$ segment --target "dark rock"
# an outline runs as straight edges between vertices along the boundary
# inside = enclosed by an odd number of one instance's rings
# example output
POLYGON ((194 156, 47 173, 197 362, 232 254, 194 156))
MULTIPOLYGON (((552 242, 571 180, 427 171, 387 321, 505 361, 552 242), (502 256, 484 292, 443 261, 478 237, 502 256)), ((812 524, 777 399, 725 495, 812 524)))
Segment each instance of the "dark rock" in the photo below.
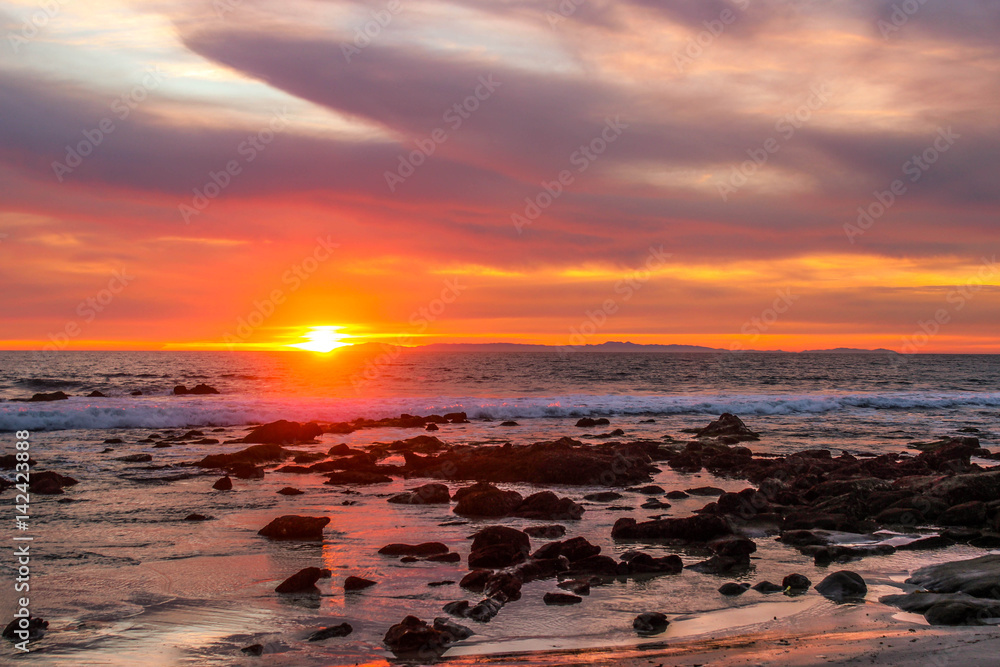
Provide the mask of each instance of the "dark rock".
POLYGON ((399 657, 411 656, 420 657, 424 659, 429 655, 436 655, 442 653, 447 647, 445 637, 445 633, 432 627, 425 622, 413 616, 407 616, 399 623, 390 627, 383 639, 386 646, 399 657))
POLYGON ((322 434, 322 429, 314 422, 302 424, 284 420, 280 420, 254 428, 248 435, 242 438, 242 442, 249 443, 283 444, 304 443, 315 443, 315 438, 322 434))
POLYGON ((426 557, 436 555, 445 554, 450 551, 447 546, 439 542, 429 542, 414 545, 398 543, 389 544, 381 548, 377 553, 390 556, 403 556, 426 557))
POLYGON ((206 521, 212 519, 213 517, 197 513, 193 513, 186 516, 184 520, 187 521, 206 521))
POLYGON ((41 495, 55 495, 62 494, 65 487, 76 485, 78 482, 73 478, 50 471, 35 473, 32 471, 29 484, 29 492, 41 495))
POLYGON ((265 475, 263 467, 255 465, 251 463, 237 462, 228 467, 228 469, 232 475, 239 479, 263 479, 265 475))
POLYGON ((524 499, 511 515, 517 517, 530 519, 549 520, 580 520, 585 508, 567 497, 561 498, 551 491, 543 491, 531 495, 524 499))
POLYGON ((353 631, 353 627, 349 624, 345 622, 338 625, 325 628, 312 633, 308 638, 309 642, 321 641, 332 638, 344 637, 350 635, 353 631))
POLYGON ((558 583, 557 586, 574 594, 579 595, 589 595, 591 587, 591 583, 589 580, 581 579, 570 579, 558 583))
POLYGON ((111 438, 104 440, 102 444, 123 444, 124 441, 120 438, 111 438))
POLYGON ((811 581, 803 575, 797 573, 793 573, 784 577, 782 581, 782 588, 794 591, 806 591, 811 585, 811 581))
POLYGON ((580 418, 576 423, 576 427, 592 427, 597 426, 610 425, 610 421, 606 418, 580 418))
POLYGON ((263 655, 264 646, 260 644, 254 644, 242 648, 241 651, 243 653, 252 656, 259 656, 263 655))
POLYGON ((572 563, 593 556, 598 555, 601 551, 601 547, 590 543, 589 541, 582 537, 576 537, 565 541, 559 542, 553 542, 545 545, 532 554, 532 558, 539 559, 555 558, 559 556, 564 556, 572 563))
POLYGON ((658 634, 666 630, 669 622, 665 614, 657 612, 644 612, 636 617, 633 622, 633 628, 640 634, 647 635, 658 634))
POLYGON ((134 454, 121 457, 118 457, 114 460, 125 462, 148 462, 152 461, 152 456, 149 454, 142 453, 138 454, 134 454))
POLYGON ((784 590, 784 587, 768 581, 762 581, 754 585, 752 589, 760 593, 765 594, 780 592, 784 590))
POLYGON ((669 539, 693 542, 706 542, 716 538, 728 535, 732 532, 727 523, 718 516, 698 516, 664 519, 639 523, 631 518, 619 518, 612 528, 612 538, 617 539, 669 539))
POLYGON ((906 581, 935 593, 964 593, 977 597, 1000 599, 1000 565, 1000 555, 988 555, 977 558, 950 562, 920 568, 906 581))
POLYGON ((402 493, 389 498, 387 502, 398 504, 445 504, 450 503, 450 492, 446 485, 438 483, 431 483, 416 488, 411 491, 402 493))
POLYGON ((523 580, 513 572, 507 571, 503 571, 491 575, 487 580, 484 587, 483 592, 486 597, 495 599, 503 603, 520 599, 523 580))
POLYGON ((509 516, 523 503, 523 497, 515 491, 504 491, 486 482, 481 482, 472 486, 459 489, 455 492, 454 499, 458 502, 453 510, 457 514, 464 516, 499 517, 509 516))
POLYGON ((701 496, 720 496, 726 492, 724 490, 716 487, 704 486, 685 490, 688 495, 701 496))
POLYGON ((989 605, 985 606, 980 603, 970 602, 952 602, 937 604, 929 608, 924 615, 930 625, 983 625, 985 618, 994 617, 1000 617, 1000 605, 989 605))
POLYGON ((197 385, 190 389, 188 389, 183 385, 174 386, 173 393, 175 395, 196 395, 219 394, 220 392, 213 387, 203 383, 197 385))
POLYGON ((438 587, 457 583, 453 580, 442 580, 440 581, 436 581, 428 582, 428 587, 438 587))
POLYGON ((673 490, 665 494, 668 499, 684 499, 690 497, 690 494, 683 491, 677 490, 673 490))
POLYGON ((977 548, 988 549, 995 549, 1000 548, 1000 535, 982 535, 982 536, 969 540, 969 545, 977 548))
POLYGON ((460 562, 461 558, 460 554, 453 552, 443 554, 438 554, 426 557, 424 560, 431 562, 460 562))
POLYGON ((456 601, 445 604, 442 609, 447 613, 454 616, 463 618, 467 617, 470 607, 470 603, 466 600, 462 600, 460 601, 456 601))
POLYGON ((70 397, 62 391, 58 391, 50 393, 36 393, 26 402, 42 402, 62 400, 66 400, 70 397))
POLYGON ((487 597, 468 610, 467 617, 482 623, 488 622, 497 615, 505 603, 501 600, 487 597))
POLYGON ((6 639, 20 641, 41 639, 49 625, 49 622, 41 618, 29 615, 27 618, 27 628, 21 628, 21 619, 16 618, 7 624, 2 632, 2 637, 6 639), (23 633, 27 633, 26 637, 23 633))
POLYGON ((726 596, 738 596, 750 589, 750 584, 746 583, 725 583, 718 590, 719 593, 726 596))
POLYGON ((508 420, 501 423, 500 426, 519 426, 518 422, 512 420, 508 420))
POLYGON ((276 540, 321 540, 323 528, 331 521, 328 517, 310 517, 295 515, 284 515, 273 520, 258 532, 258 534, 276 540))
POLYGON ((139 396, 143 395, 143 392, 139 390, 137 390, 130 392, 130 395, 133 396, 139 396))
POLYGON ((314 567, 308 567, 301 570, 284 581, 275 588, 275 592, 282 593, 314 593, 319 591, 315 585, 318 580, 323 577, 323 572, 320 568, 314 567))
POLYGON ((343 586, 345 591, 356 591, 365 589, 374 585, 376 585, 377 581, 370 580, 355 576, 348 576, 345 580, 343 586))
POLYGON ((972 527, 982 525, 986 519, 986 506, 984 502, 980 501, 970 501, 950 507, 941 514, 937 519, 937 524, 948 526, 965 526, 972 527))
POLYGON ((583 499, 596 502, 609 502, 623 498, 622 494, 611 491, 607 491, 605 492, 600 492, 584 495, 583 499))
POLYGON ((460 587, 477 592, 482 592, 487 581, 493 574, 490 570, 482 569, 478 569, 470 572, 462 578, 459 583, 460 587))
POLYGON ((631 576, 644 575, 662 575, 679 574, 683 568, 683 563, 679 556, 671 555, 660 557, 653 557, 646 553, 630 551, 621 556, 622 562, 618 564, 618 574, 631 576))
POLYGON ((282 495, 291 496, 304 494, 305 492, 293 487, 284 487, 276 492, 282 495))
POLYGON ((618 572, 619 563, 612 558, 604 555, 595 555, 577 561, 573 563, 571 568, 565 574, 572 578, 578 578, 586 575, 609 576, 616 576, 618 572))
POLYGON ((867 587, 863 578, 856 573, 849 571, 838 571, 827 576, 820 583, 815 586, 816 590, 823 596, 836 601, 841 601, 851 599, 860 599, 865 597, 867 593, 867 587))
POLYGON ((98 390, 95 390, 88 394, 87 397, 92 398, 103 398, 107 397, 107 396, 98 390))
POLYGON ((238 464, 250 464, 254 465, 282 460, 293 453, 275 444, 262 444, 249 447, 241 451, 227 454, 215 454, 207 456, 195 464, 200 467, 215 468, 226 468, 238 464))
POLYGON ((392 478, 377 472, 373 472, 357 470, 347 470, 347 471, 328 473, 326 475, 328 479, 324 484, 329 485, 368 485, 392 482, 392 478))
POLYGON ((432 423, 427 423, 424 429, 430 432, 437 431, 439 430, 439 428, 436 424, 432 423))
POLYGON ((738 416, 728 413, 724 413, 716 420, 712 422, 707 426, 697 431, 696 436, 700 438, 716 438, 725 437, 731 439, 736 442, 743 441, 751 441, 759 439, 759 435, 751 431, 738 416))
POLYGON ((503 526, 489 526, 478 531, 474 537, 469 558, 469 566, 475 568, 504 568, 521 562, 525 560, 530 550, 530 540, 528 534, 515 529, 503 526))
POLYGON ((433 625, 434 629, 442 633, 445 644, 452 644, 465 639, 474 635, 476 633, 469 628, 456 623, 445 617, 438 617, 434 619, 433 625))
POLYGON ((543 602, 547 605, 567 605, 582 603, 582 597, 565 593, 558 593, 548 592, 543 597, 543 602))
POLYGON ((626 490, 647 495, 656 495, 665 493, 665 490, 661 487, 657 485, 644 485, 646 486, 632 487, 626 490))
POLYGON ((565 535, 566 531, 564 526, 557 524, 547 524, 549 525, 530 526, 523 529, 523 532, 532 537, 543 539, 556 539, 565 535))

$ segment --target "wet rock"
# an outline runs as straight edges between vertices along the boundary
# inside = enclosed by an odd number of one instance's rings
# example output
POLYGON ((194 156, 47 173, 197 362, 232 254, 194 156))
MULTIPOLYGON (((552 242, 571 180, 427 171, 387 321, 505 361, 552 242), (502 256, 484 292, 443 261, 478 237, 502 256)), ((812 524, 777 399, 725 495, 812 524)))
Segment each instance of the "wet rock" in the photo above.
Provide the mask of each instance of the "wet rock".
POLYGON ((92 398, 106 398, 107 396, 100 391, 99 390, 95 390, 88 394, 87 397, 92 398))
POLYGON ((577 427, 585 428, 597 426, 610 425, 610 421, 606 418, 581 418, 576 423, 577 427))
POLYGON ((430 432, 437 431, 439 430, 439 428, 436 424, 432 423, 427 423, 424 429, 430 432))
POLYGON ((519 426, 518 422, 512 420, 508 420, 501 423, 500 426, 519 426))
POLYGON ((792 591, 805 592, 811 585, 811 581, 803 575, 797 573, 793 573, 784 577, 782 581, 782 588, 791 590, 792 591))
POLYGON ((728 537, 712 542, 709 546, 714 550, 714 555, 710 559, 692 565, 689 569, 703 573, 720 575, 744 571, 750 567, 750 555, 756 551, 756 544, 750 539, 738 537, 728 537))
POLYGON ((332 638, 338 638, 350 635, 353 631, 353 627, 349 624, 345 622, 338 625, 325 628, 312 633, 308 638, 309 642, 321 641, 332 638))
POLYGON ((646 486, 631 487, 626 490, 647 495, 656 495, 665 493, 665 490, 661 487, 657 485, 644 485, 646 486))
POLYGON ((666 493, 666 497, 669 499, 684 499, 690 497, 690 494, 683 491, 678 490, 674 490, 666 493))
POLYGON ((258 657, 263 655, 264 647, 260 644, 254 644, 246 647, 241 648, 241 652, 247 655, 252 656, 258 657))
POLYGON ((237 452, 225 454, 215 454, 207 456, 194 465, 201 467, 214 468, 226 468, 238 464, 250 464, 255 465, 282 460, 293 453, 275 444, 262 444, 249 447, 237 452))
POLYGON ((249 443, 283 444, 304 443, 314 443, 316 437, 322 434, 322 429, 314 422, 302 424, 285 420, 280 420, 254 428, 248 435, 242 438, 242 442, 249 443))
POLYGON ((738 596, 750 589, 750 584, 746 583, 734 583, 730 582, 722 585, 718 590, 719 593, 725 596, 738 596))
POLYGON ((609 556, 601 555, 595 555, 577 561, 573 563, 570 569, 566 571, 566 576, 572 578, 576 578, 593 575, 600 576, 616 576, 618 573, 619 563, 609 556))
POLYGON ((591 587, 591 582, 586 579, 570 579, 558 583, 557 586, 562 589, 567 590, 576 595, 589 595, 591 587))
POLYGON ((633 621, 633 627, 639 634, 648 635, 658 634, 666 630, 669 622, 665 614, 658 612, 644 612, 636 617, 633 621))
POLYGON ((551 491, 544 491, 530 495, 524 499, 511 515, 520 518, 547 520, 580 520, 584 511, 583 507, 567 497, 561 498, 551 491))
POLYGON ((1000 535, 982 535, 982 536, 969 540, 969 545, 977 548, 988 549, 995 549, 1000 548, 1000 535))
POLYGON ((438 483, 431 483, 416 488, 410 491, 395 495, 389 498, 387 502, 398 504, 446 504, 450 503, 450 492, 446 485, 438 483))
POLYGON ((565 535, 566 531, 564 526, 557 524, 549 524, 538 526, 530 526, 523 529, 524 532, 531 537, 542 539, 556 539, 565 535))
POLYGON ((681 558, 675 554, 661 557, 655 557, 642 552, 631 551, 621 555, 622 560, 617 567, 617 574, 633 576, 642 575, 662 575, 679 574, 684 567, 681 558))
POLYGON ((985 625, 992 619, 1000 618, 1000 602, 992 599, 975 597, 962 593, 943 594, 918 591, 914 593, 885 596, 880 598, 880 602, 898 607, 904 611, 923 614, 931 625, 985 625))
POLYGON ((708 486, 704 486, 685 490, 688 495, 699 496, 720 496, 726 492, 724 490, 716 487, 708 486))
POLYGON ((311 517, 295 515, 284 515, 273 520, 260 530, 257 534, 276 540, 321 540, 323 528, 331 521, 328 517, 311 517))
POLYGON ((518 600, 521 596, 521 588, 524 582, 521 578, 514 573, 509 571, 503 571, 491 575, 487 580, 483 590, 484 595, 488 598, 495 599, 502 603, 518 600))
POLYGON ((345 580, 343 586, 345 591, 356 591, 365 589, 370 587, 376 585, 376 581, 371 580, 355 576, 348 576, 345 580))
POLYGON ((153 460, 151 454, 139 453, 116 458, 115 460, 123 462, 149 462, 153 460))
POLYGON ((429 655, 437 655, 442 653, 447 649, 444 633, 434 628, 423 621, 413 616, 407 616, 401 622, 390 627, 383 639, 386 646, 399 657, 411 656, 425 658, 429 655))
POLYGON ((893 545, 876 544, 871 546, 851 547, 837 545, 801 547, 800 551, 805 555, 812 555, 817 566, 825 566, 835 562, 843 563, 871 556, 884 555, 892 555, 897 549, 893 545))
POLYGON ((15 618, 7 624, 2 632, 3 638, 19 642, 39 639, 43 637, 50 623, 42 618, 29 615, 26 620, 28 627, 22 627, 22 619, 15 618))
POLYGON ((197 513, 193 513, 186 516, 184 520, 187 521, 205 521, 213 519, 214 517, 197 513))
POLYGON ((471 568, 504 568, 521 562, 525 560, 530 550, 530 540, 528 535, 521 531, 504 526, 489 526, 478 531, 474 537, 468 561, 471 568))
POLYGON ((438 554, 427 557, 423 560, 430 562, 460 562, 461 558, 460 554, 453 552, 443 554, 438 554))
POLYGON ((263 479, 265 475, 263 467, 255 465, 251 463, 237 462, 228 467, 228 469, 232 475, 239 479, 263 479))
POLYGON ((1000 598, 1000 564, 1000 555, 987 555, 978 558, 956 561, 923 567, 915 571, 907 581, 934 593, 965 593, 974 597, 993 598, 1000 598))
POLYGON ((559 556, 564 556, 572 563, 593 556, 598 555, 601 551, 601 547, 590 543, 589 541, 582 537, 576 537, 560 542, 553 542, 545 545, 532 554, 532 558, 541 559, 555 558, 559 556))
POLYGON ((959 504, 948 508, 937 519, 937 524, 948 526, 963 526, 972 527, 982 525, 986 519, 986 503, 977 500, 959 504))
POLYGON ((458 489, 453 496, 457 503, 453 510, 457 514, 464 516, 495 517, 509 516, 523 503, 523 497, 515 491, 504 491, 487 482, 481 482, 471 486, 458 489))
POLYGON ((649 499, 641 505, 641 509, 654 510, 665 510, 671 508, 671 504, 655 499, 649 499))
POLYGON ((582 597, 566 593, 556 593, 551 592, 543 594, 543 602, 547 605, 553 606, 578 604, 582 602, 582 597))
POLYGON ((319 590, 315 585, 318 580, 323 578, 324 572, 320 568, 314 567, 307 567, 289 577, 275 588, 275 592, 291 594, 292 593, 315 593, 319 590))
POLYGON ((602 492, 587 494, 582 497, 586 500, 597 502, 609 502, 620 499, 624 496, 619 493, 611 491, 605 491, 607 492, 602 492))
POLYGON ((276 492, 282 495, 291 496, 304 494, 305 492, 293 487, 284 487, 276 492))
POLYGON ((478 622, 487 623, 499 613, 503 606, 504 602, 495 598, 488 598, 482 600, 468 610, 467 617, 478 622))
POLYGON ((428 582, 428 587, 438 587, 457 583, 453 580, 442 580, 440 581, 436 581, 428 582))
POLYGON ((201 383, 188 390, 185 385, 181 385, 175 386, 173 390, 173 395, 200 395, 219 394, 220 392, 215 388, 203 383, 201 383))
POLYGON ((460 587, 477 592, 482 592, 488 580, 492 575, 492 571, 485 569, 477 569, 470 572, 461 579, 459 583, 460 587))
POLYGON ((728 413, 723 413, 718 419, 712 422, 707 426, 697 431, 696 436, 700 438, 720 438, 725 437, 735 442, 744 441, 752 441, 759 440, 759 435, 751 431, 738 416, 728 413))
POLYGON ((428 542, 414 545, 399 543, 395 543, 384 546, 377 553, 390 556, 402 556, 425 557, 449 553, 449 548, 441 542, 428 542))
POLYGON ((346 470, 348 471, 326 473, 327 481, 323 484, 330 485, 371 485, 391 482, 392 478, 380 473, 357 470, 346 470))
POLYGON ((120 438, 111 438, 104 440, 102 444, 123 444, 124 441, 120 438))
POLYGON ((470 603, 466 600, 459 601, 456 601, 445 604, 442 609, 449 614, 457 617, 464 618, 468 616, 468 612, 470 608, 470 603))
POLYGON ((463 640, 472 636, 476 633, 469 628, 456 623, 445 617, 436 617, 433 622, 434 629, 442 633, 442 639, 447 644, 452 644, 463 640))
POLYGON ((751 589, 760 593, 765 594, 780 592, 784 590, 783 586, 767 581, 762 581, 754 585, 751 589))
POLYGON ((41 495, 55 495, 62 494, 64 488, 75 485, 79 482, 73 478, 50 471, 37 473, 31 472, 29 487, 29 492, 41 495))
POLYGON ((130 392, 130 395, 133 396, 139 396, 143 395, 143 392, 139 390, 137 390, 130 392))
POLYGON ((863 578, 854 572, 844 570, 833 573, 824 578, 815 588, 823 596, 836 601, 842 601, 852 599, 863 599, 867 593, 867 587, 863 578))
POLYGON ((58 391, 50 393, 36 393, 30 398, 25 401, 27 402, 44 402, 62 400, 66 400, 70 397, 62 391, 58 391))
POLYGON ((690 517, 662 519, 638 523, 633 519, 624 517, 617 520, 612 529, 612 538, 617 539, 668 539, 692 542, 704 542, 733 533, 724 519, 714 516, 699 515, 690 517))
POLYGON ((445 443, 433 436, 422 435, 411 438, 392 442, 388 446, 390 450, 397 451, 428 453, 436 452, 446 448, 445 443))

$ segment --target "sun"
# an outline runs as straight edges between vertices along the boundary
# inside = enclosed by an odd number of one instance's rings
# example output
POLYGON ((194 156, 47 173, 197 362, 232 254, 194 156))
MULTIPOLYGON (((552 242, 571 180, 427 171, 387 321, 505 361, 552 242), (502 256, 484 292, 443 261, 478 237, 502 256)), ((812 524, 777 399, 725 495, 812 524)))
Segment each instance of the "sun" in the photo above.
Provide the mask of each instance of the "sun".
POLYGON ((308 342, 296 343, 290 344, 289 346, 305 350, 321 353, 327 353, 337 348, 350 345, 350 343, 343 342, 343 339, 349 337, 345 334, 339 333, 341 327, 333 326, 313 326, 303 336, 308 342))

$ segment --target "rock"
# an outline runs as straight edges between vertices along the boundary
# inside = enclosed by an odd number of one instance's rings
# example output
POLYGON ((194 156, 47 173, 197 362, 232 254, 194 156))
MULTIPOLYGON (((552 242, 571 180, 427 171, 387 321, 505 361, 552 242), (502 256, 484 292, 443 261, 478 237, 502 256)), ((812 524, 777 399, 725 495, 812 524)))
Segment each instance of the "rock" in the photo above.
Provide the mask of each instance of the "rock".
POLYGON ((460 562, 461 558, 460 554, 452 552, 444 554, 438 554, 426 557, 424 560, 431 562, 460 562))
POLYGON ((274 519, 258 532, 258 534, 275 540, 321 540, 323 528, 331 521, 328 517, 310 517, 295 515, 286 515, 274 519))
POLYGON ((26 402, 42 402, 62 400, 66 400, 70 397, 62 391, 58 391, 50 393, 36 393, 26 402))
POLYGON ((198 384, 189 390, 183 385, 174 386, 173 393, 175 395, 196 395, 219 394, 220 392, 216 389, 206 384, 198 384))
POLYGON ((28 640, 34 640, 42 638, 49 625, 49 622, 41 618, 29 615, 26 620, 28 625, 25 629, 21 625, 22 619, 15 618, 6 625, 2 633, 2 637, 13 641, 22 642, 28 640))
POLYGON ((46 471, 38 473, 32 472, 30 477, 29 488, 29 492, 41 495, 55 495, 62 494, 65 487, 76 485, 78 482, 73 478, 50 471, 46 471))
POLYGON ((351 592, 365 589, 372 586, 376 585, 377 581, 370 580, 355 576, 348 576, 345 580, 343 586, 345 591, 351 592))
POLYGON ((392 482, 392 478, 380 473, 360 470, 347 470, 347 471, 327 473, 325 477, 329 478, 323 483, 326 485, 368 485, 386 483, 392 482))
POLYGON ((750 584, 746 583, 725 583, 718 590, 719 593, 726 596, 738 596, 750 589, 750 584))
POLYGON ((827 576, 820 583, 815 586, 816 590, 823 596, 836 601, 841 601, 851 599, 863 599, 867 593, 867 587, 863 578, 856 573, 849 571, 838 571, 827 576))
POLYGON ((674 490, 666 493, 666 498, 671 499, 682 499, 689 498, 691 495, 683 491, 678 490, 674 490))
POLYGON ((431 483, 416 488, 411 491, 402 493, 389 498, 387 502, 398 504, 446 504, 450 503, 450 492, 446 485, 438 483, 431 483))
POLYGON ((288 496, 301 495, 305 493, 305 492, 293 487, 284 487, 276 492, 279 494, 288 496))
POLYGON ((143 395, 143 392, 139 390, 137 390, 130 392, 130 395, 133 396, 139 396, 143 395))
POLYGON ((123 444, 124 441, 120 438, 111 438, 104 440, 102 444, 123 444))
POLYGON ((440 655, 447 647, 445 637, 445 633, 432 627, 425 622, 413 616, 407 616, 401 622, 390 627, 383 639, 386 646, 398 657, 414 656, 423 659, 430 655, 440 655))
POLYGON ((558 593, 548 592, 543 597, 543 602, 547 605, 565 605, 578 604, 582 601, 582 597, 575 595, 564 593, 558 593))
POLYGON ((319 591, 315 585, 318 580, 323 577, 324 572, 320 568, 314 567, 308 567, 301 570, 284 581, 275 588, 275 592, 282 593, 314 593, 319 591))
POLYGON ((574 562, 571 567, 566 573, 567 577, 574 578, 593 575, 600 576, 616 576, 618 572, 619 563, 612 558, 604 555, 595 555, 574 562))
POLYGON ((962 526, 973 527, 982 525, 986 519, 986 506, 984 502, 976 500, 959 504, 950 507, 941 514, 937 519, 938 524, 946 526, 962 526))
POLYGON ((670 508, 672 506, 670 504, 656 499, 649 499, 641 505, 641 509, 654 510, 665 510, 670 508))
POLYGON ((581 428, 599 426, 610 425, 610 421, 606 418, 599 418, 595 419, 591 418, 581 418, 576 422, 576 426, 581 428))
POLYGON ((152 461, 152 456, 149 454, 142 453, 138 454, 134 454, 121 457, 118 457, 114 460, 125 462, 148 462, 152 461))
POLYGON ((338 625, 325 628, 312 633, 308 638, 309 642, 321 641, 332 638, 344 637, 350 635, 353 631, 353 627, 349 624, 345 622, 338 625))
POLYGON ((521 588, 523 584, 523 580, 513 572, 509 571, 502 571, 491 575, 487 580, 484 587, 483 592, 486 597, 495 599, 502 603, 518 600, 521 596, 521 588))
POLYGON ((243 653, 252 656, 259 656, 263 655, 264 646, 260 644, 254 644, 242 648, 241 651, 243 653))
POLYGON ((430 432, 437 431, 439 430, 439 428, 436 424, 432 423, 427 423, 424 429, 430 432))
POLYGON ((442 554, 446 554, 450 551, 448 547, 442 543, 438 542, 429 542, 414 545, 398 543, 389 544, 381 548, 377 553, 390 556, 404 556, 425 557, 442 554))
POLYGON ((784 577, 782 581, 782 588, 797 591, 803 592, 811 586, 811 581, 803 575, 797 573, 793 573, 784 577))
POLYGON ((617 520, 612 529, 612 538, 617 539, 669 539, 693 542, 706 542, 719 537, 730 535, 732 531, 724 520, 715 516, 699 515, 690 517, 663 519, 638 523, 634 519, 624 517, 617 520))
POLYGON ((262 444, 249 447, 237 452, 226 454, 216 454, 207 456, 194 465, 201 467, 214 468, 225 468, 240 464, 250 464, 254 465, 282 460, 293 453, 275 444, 262 444))
POLYGON ((740 418, 735 415, 728 413, 724 413, 719 418, 697 432, 696 435, 699 438, 716 438, 725 437, 731 439, 735 442, 744 441, 753 441, 759 439, 759 435, 751 431, 740 418))
POLYGON ((239 479, 263 479, 265 475, 263 467, 255 465, 251 463, 237 462, 228 467, 231 474, 239 479))
POLYGON ((609 502, 623 498, 623 495, 619 493, 611 491, 607 491, 605 492, 592 493, 583 496, 584 500, 587 500, 597 502, 609 502))
POLYGON ((434 629, 442 633, 445 644, 452 644, 465 639, 474 635, 476 633, 469 628, 456 623, 445 617, 436 617, 433 622, 434 629))
POLYGON ((644 612, 636 617, 633 621, 633 627, 639 634, 648 635, 658 634, 666 630, 669 622, 665 614, 658 612, 644 612))
POLYGON ((654 557, 642 552, 631 551, 621 555, 622 562, 617 565, 617 574, 633 576, 640 575, 652 575, 679 574, 683 568, 683 563, 678 555, 670 555, 662 557, 654 557))
POLYGON ((254 428, 248 435, 241 439, 243 443, 283 444, 306 443, 314 443, 316 437, 322 434, 322 429, 314 422, 302 424, 284 420, 280 420, 254 428))
POLYGON ((567 497, 561 498, 551 491, 543 491, 524 498, 522 502, 510 515, 521 518, 545 520, 579 520, 584 512, 584 508, 567 497))
POLYGON ((601 553, 601 547, 590 543, 589 541, 582 537, 578 537, 560 542, 552 542, 542 546, 532 554, 532 558, 537 559, 545 559, 556 558, 560 556, 566 557, 571 563, 601 553))
POLYGON ((428 587, 438 587, 457 583, 453 580, 442 580, 440 581, 436 581, 428 582, 428 587))
POLYGON ((591 587, 591 583, 589 580, 581 579, 570 579, 558 583, 557 586, 574 594, 579 595, 589 595, 591 587))
POLYGON ((969 601, 970 602, 952 602, 937 604, 929 608, 924 615, 930 625, 983 625, 985 618, 994 617, 1000 617, 1000 605, 990 605, 984 608, 982 604, 969 601))
POLYGON ((468 610, 467 617, 482 623, 488 622, 497 615, 504 605, 504 602, 495 598, 485 598, 468 610))
POLYGON ((784 587, 768 581, 762 581, 754 585, 752 589, 760 593, 765 594, 780 592, 784 590, 784 587))
POLYGON ((646 486, 634 487, 629 488, 626 490, 647 495, 656 495, 665 493, 665 490, 661 487, 657 485, 644 485, 646 486))
POLYGON ((512 420, 508 420, 501 423, 500 426, 519 426, 518 422, 512 420))
POLYGON ((207 515, 203 515, 198 513, 193 513, 186 516, 184 520, 187 521, 206 521, 212 519, 213 517, 207 515))
POLYGON ((724 490, 716 487, 704 486, 685 490, 688 495, 699 496, 720 496, 726 492, 724 490))
POLYGON ((99 390, 95 390, 88 394, 87 397, 92 398, 106 398, 107 396, 100 391, 99 390))
POLYGON ((524 498, 515 491, 504 491, 487 482, 481 482, 472 486, 459 489, 455 492, 454 499, 458 502, 452 510, 457 514, 464 516, 495 517, 510 516, 521 504, 524 498))
POLYGON ((460 587, 477 592, 482 592, 488 580, 492 575, 492 571, 485 569, 478 569, 470 572, 461 579, 459 583, 460 587))
POLYGON ((993 554, 967 560, 954 561, 925 567, 916 570, 906 582, 916 585, 935 593, 964 593, 976 597, 1000 599, 1000 565, 1000 555, 993 554))
POLYGON ((468 612, 471 604, 466 600, 462 600, 460 601, 456 601, 445 604, 442 609, 447 613, 454 616, 463 618, 468 616, 468 612))
POLYGON ((523 529, 524 532, 531 537, 542 539, 556 539, 565 535, 566 531, 564 526, 557 524, 549 524, 538 526, 530 526, 523 529))
POLYGON ((528 534, 515 529, 503 526, 489 526, 482 529, 475 534, 468 561, 471 568, 504 568, 521 562, 525 560, 530 550, 530 540, 528 534))

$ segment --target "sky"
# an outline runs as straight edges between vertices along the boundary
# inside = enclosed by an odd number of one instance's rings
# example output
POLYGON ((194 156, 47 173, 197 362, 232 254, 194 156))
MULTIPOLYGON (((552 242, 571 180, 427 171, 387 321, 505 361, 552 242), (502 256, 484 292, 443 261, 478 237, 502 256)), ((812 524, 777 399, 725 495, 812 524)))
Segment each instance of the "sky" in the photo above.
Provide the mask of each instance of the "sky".
POLYGON ((1000 3, 971 0, 442 0, 45 0, 0 1, 0 349, 275 349, 306 340, 312 327, 334 327, 349 343, 518 342, 561 345, 623 340, 746 349, 888 348, 903 352, 998 352, 1000 167, 1000 3))

